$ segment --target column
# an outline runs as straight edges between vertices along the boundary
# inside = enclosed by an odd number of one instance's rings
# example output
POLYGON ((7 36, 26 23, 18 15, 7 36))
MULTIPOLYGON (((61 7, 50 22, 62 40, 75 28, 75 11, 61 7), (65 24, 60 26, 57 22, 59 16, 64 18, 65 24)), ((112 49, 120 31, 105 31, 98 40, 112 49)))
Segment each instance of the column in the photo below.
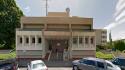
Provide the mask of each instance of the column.
POLYGON ((85 36, 83 36, 83 45, 85 48, 85 36))
POLYGON ((38 44, 37 39, 37 35, 35 35, 35 47, 37 47, 37 42, 38 44))
POLYGON ((45 41, 44 34, 44 30, 42 30, 42 58, 44 58, 46 53, 45 52, 45 41))
POLYGON ((31 44, 31 36, 29 34, 29 47, 31 44))
POLYGON ((88 41, 89 47, 91 47, 91 37, 89 35, 88 39, 89 43, 88 41))
POLYGON ((73 40, 72 29, 70 32, 70 37, 69 44, 70 42, 69 51, 69 59, 73 58, 72 57, 72 44, 73 40))
POLYGON ((77 48, 79 48, 79 36, 77 36, 77 48))
POLYGON ((22 46, 24 46, 25 42, 25 38, 23 34, 22 36, 22 46))

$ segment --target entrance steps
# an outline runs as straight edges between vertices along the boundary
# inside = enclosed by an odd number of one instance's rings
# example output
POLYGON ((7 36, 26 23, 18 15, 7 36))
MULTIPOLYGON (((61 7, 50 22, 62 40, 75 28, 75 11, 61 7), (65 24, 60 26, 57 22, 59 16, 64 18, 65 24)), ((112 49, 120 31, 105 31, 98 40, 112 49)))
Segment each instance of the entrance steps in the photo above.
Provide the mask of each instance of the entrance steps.
POLYGON ((47 66, 50 67, 71 67, 72 65, 72 61, 44 61, 47 66))
POLYGON ((51 53, 50 58, 49 62, 50 61, 63 61, 63 53, 51 53))

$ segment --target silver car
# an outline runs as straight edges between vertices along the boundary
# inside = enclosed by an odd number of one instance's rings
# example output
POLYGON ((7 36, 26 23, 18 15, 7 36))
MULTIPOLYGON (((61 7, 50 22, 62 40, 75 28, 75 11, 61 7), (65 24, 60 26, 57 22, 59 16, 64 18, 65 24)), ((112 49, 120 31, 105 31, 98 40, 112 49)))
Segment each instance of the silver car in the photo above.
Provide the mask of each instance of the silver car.
POLYGON ((80 60, 76 60, 72 62, 73 66, 73 70, 121 70, 119 67, 115 65, 111 62, 107 60, 99 59, 100 58, 87 57, 89 58, 84 58, 80 60))

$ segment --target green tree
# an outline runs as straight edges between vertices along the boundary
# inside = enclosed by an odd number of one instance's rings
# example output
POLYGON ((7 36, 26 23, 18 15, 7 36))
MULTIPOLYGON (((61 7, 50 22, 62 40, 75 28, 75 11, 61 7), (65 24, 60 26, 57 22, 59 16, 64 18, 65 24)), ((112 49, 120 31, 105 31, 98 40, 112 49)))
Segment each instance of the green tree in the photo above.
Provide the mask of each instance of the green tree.
POLYGON ((114 42, 114 48, 120 51, 121 51, 125 50, 125 45, 124 41, 118 41, 114 42))
POLYGON ((13 47, 11 47, 15 42, 15 28, 20 26, 20 19, 22 15, 23 17, 23 14, 21 10, 17 7, 15 0, 0 0, 0 44, 5 44, 4 48, 9 49, 13 47))

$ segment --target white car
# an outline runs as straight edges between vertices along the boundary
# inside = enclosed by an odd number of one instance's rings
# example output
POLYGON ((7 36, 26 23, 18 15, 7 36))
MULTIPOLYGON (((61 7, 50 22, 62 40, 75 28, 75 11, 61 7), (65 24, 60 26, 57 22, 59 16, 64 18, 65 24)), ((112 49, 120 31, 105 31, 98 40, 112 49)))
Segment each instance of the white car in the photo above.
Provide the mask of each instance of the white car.
POLYGON ((28 70, 48 70, 47 66, 45 64, 42 60, 33 60, 35 61, 31 61, 28 65, 28 70))

